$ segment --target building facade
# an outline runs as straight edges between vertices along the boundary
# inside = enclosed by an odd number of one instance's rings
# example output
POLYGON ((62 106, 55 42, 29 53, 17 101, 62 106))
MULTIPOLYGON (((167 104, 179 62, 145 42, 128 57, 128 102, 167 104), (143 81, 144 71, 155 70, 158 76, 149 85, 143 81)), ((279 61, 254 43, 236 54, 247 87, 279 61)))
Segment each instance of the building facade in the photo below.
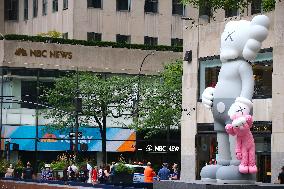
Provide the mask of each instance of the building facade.
MULTIPOLYGON (((44 126, 48 125, 51 121, 35 113, 40 109, 46 109, 45 104, 38 103, 37 100, 42 93, 38 90, 39 86, 52 86, 54 79, 67 74, 75 70, 82 71, 87 71, 109 75, 118 74, 122 75, 157 74, 162 71, 164 65, 181 58, 182 52, 164 51, 158 51, 135 49, 104 47, 77 45, 60 44, 47 42, 36 42, 4 39, 0 40, 1 58, 0 62, 1 74, 0 82, 1 110, 0 114, 1 142, 1 150, 3 150, 6 142, 19 144, 19 153, 21 157, 29 158, 33 159, 34 150, 40 152, 38 158, 44 159, 50 161, 45 158, 56 158, 55 152, 63 152, 71 149, 70 144, 69 130, 64 133, 55 132, 53 133, 45 133, 44 126), (54 155, 49 156, 48 152, 54 155)), ((108 153, 113 153, 108 160, 117 160, 120 152, 133 152, 130 157, 134 157, 136 136, 133 130, 121 127, 117 122, 122 122, 126 125, 131 124, 131 119, 107 117, 107 138, 108 136, 107 149, 108 153)), ((100 134, 98 127, 82 128, 82 138, 79 140, 88 144, 88 149, 84 151, 95 159, 100 163, 102 159, 100 134)), ((10 154, 11 160, 19 154, 10 154)), ((15 153, 18 151, 10 151, 15 153)))
POLYGON ((71 0, 7 0, 1 1, 0 10, 5 8, 5 15, 1 15, 1 22, 4 25, 0 32, 5 34, 10 33, 29 35, 36 35, 40 33, 55 30, 62 33, 64 37, 71 39, 96 40, 122 42, 135 44, 164 45, 182 45, 182 22, 181 17, 187 15, 191 12, 191 8, 187 8, 180 4, 178 0, 167 0, 163 1, 153 0, 85 0, 81 1, 71 0))
MULTIPOLYGON (((181 173, 182 180, 192 180, 200 178, 199 174, 202 167, 206 164, 216 163, 216 155, 220 149, 216 149, 216 134, 213 130, 213 119, 211 111, 205 108, 201 102, 201 94, 206 87, 213 86, 217 83, 221 63, 219 59, 220 37, 224 29, 225 24, 231 20, 237 20, 244 19, 251 20, 254 15, 244 16, 240 15, 221 21, 214 21, 210 23, 201 24, 197 21, 185 20, 184 25, 184 54, 188 51, 192 51, 192 60, 184 61, 183 92, 183 108, 188 112, 183 112, 182 121, 181 141, 182 145, 181 157, 182 169, 181 173)), ((284 49, 283 31, 283 20, 284 2, 277 2, 274 11, 265 13, 270 19, 270 26, 268 38, 262 43, 262 48, 254 62, 252 62, 255 84, 253 100, 253 104, 254 126, 252 130, 255 139, 256 147, 257 163, 259 170, 257 177, 257 181, 266 182, 276 182, 280 169, 284 164, 284 156, 281 139, 283 135, 284 122, 283 117, 283 88, 279 86, 284 81, 283 74, 283 66, 282 62, 284 49)))

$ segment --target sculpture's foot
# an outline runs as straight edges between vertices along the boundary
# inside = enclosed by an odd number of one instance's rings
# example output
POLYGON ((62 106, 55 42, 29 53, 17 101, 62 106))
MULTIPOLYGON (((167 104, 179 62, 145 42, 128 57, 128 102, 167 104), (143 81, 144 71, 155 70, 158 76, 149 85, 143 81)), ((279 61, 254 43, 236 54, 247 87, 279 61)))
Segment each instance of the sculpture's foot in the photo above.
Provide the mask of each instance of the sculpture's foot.
POLYGON ((219 165, 206 165, 206 166, 202 168, 201 173, 200 171, 201 180, 205 182, 216 182, 216 173, 219 168, 223 166, 219 165))
POLYGON ((248 169, 249 169, 249 173, 254 174, 252 173, 257 173, 257 166, 255 165, 251 166, 249 166, 248 169))
POLYGON ((231 165, 227 166, 223 166, 217 170, 216 177, 217 183, 239 184, 254 184, 256 179, 255 174, 244 174, 240 173, 239 168, 239 166, 234 165, 231 165))
POLYGON ((245 174, 249 173, 249 167, 245 165, 241 164, 239 166, 239 172, 245 174))

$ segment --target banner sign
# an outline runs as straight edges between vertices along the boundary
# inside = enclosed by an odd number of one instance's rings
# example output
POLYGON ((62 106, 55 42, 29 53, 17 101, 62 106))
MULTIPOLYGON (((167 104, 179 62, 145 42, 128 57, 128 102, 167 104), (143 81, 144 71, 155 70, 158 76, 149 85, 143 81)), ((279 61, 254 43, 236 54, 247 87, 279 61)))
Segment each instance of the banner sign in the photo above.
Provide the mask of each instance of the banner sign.
MULTIPOLYGON (((116 152, 135 151, 136 139, 136 134, 133 129, 111 128, 107 128, 106 133, 107 140, 106 144, 106 148, 108 152, 116 152)), ((10 142, 19 144, 19 150, 32 151, 36 150, 35 149, 36 126, 12 126, 4 125, 2 131, 2 138, 7 138, 4 140, 10 142)), ((46 132, 46 126, 38 126, 38 137, 40 138, 38 142, 38 151, 63 151, 70 150, 70 139, 69 134, 70 130, 62 131, 58 131, 46 132)), ((88 151, 102 151, 102 146, 101 136, 99 128, 95 127, 80 127, 78 131, 82 133, 82 135, 79 139, 79 143, 86 143, 88 146, 88 151)), ((73 144, 75 144, 75 139, 73 136, 73 144)))

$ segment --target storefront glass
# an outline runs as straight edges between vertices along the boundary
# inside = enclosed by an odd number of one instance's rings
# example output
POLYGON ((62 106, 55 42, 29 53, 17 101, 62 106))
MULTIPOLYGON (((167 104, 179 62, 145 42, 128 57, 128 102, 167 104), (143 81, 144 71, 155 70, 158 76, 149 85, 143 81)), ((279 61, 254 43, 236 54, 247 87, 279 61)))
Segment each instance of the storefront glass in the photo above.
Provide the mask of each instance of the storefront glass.
MULTIPOLYGON (((252 64, 253 71, 255 83, 255 87, 254 94, 253 98, 271 98, 272 96, 272 75, 273 67, 272 56, 272 52, 265 52, 263 53, 259 53, 256 59, 252 64)), ((201 60, 200 62, 199 77, 199 96, 201 100, 201 95, 205 88, 208 87, 215 87, 216 84, 218 80, 218 76, 221 66, 221 61, 217 58, 212 59, 201 60)))

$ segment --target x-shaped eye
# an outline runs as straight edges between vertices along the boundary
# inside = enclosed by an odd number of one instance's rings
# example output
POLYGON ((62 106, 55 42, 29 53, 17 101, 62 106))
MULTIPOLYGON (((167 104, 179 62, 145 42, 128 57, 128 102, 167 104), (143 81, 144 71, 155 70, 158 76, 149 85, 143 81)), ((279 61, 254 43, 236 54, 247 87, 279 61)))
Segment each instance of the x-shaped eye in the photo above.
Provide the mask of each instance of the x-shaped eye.
POLYGON ((242 116, 243 114, 243 110, 245 110, 245 108, 242 108, 240 105, 239 107, 240 109, 235 112, 242 112, 242 116))
POLYGON ((231 35, 236 31, 234 31, 230 33, 228 31, 228 35, 225 40, 226 41, 229 37, 232 42, 233 40, 231 35))

